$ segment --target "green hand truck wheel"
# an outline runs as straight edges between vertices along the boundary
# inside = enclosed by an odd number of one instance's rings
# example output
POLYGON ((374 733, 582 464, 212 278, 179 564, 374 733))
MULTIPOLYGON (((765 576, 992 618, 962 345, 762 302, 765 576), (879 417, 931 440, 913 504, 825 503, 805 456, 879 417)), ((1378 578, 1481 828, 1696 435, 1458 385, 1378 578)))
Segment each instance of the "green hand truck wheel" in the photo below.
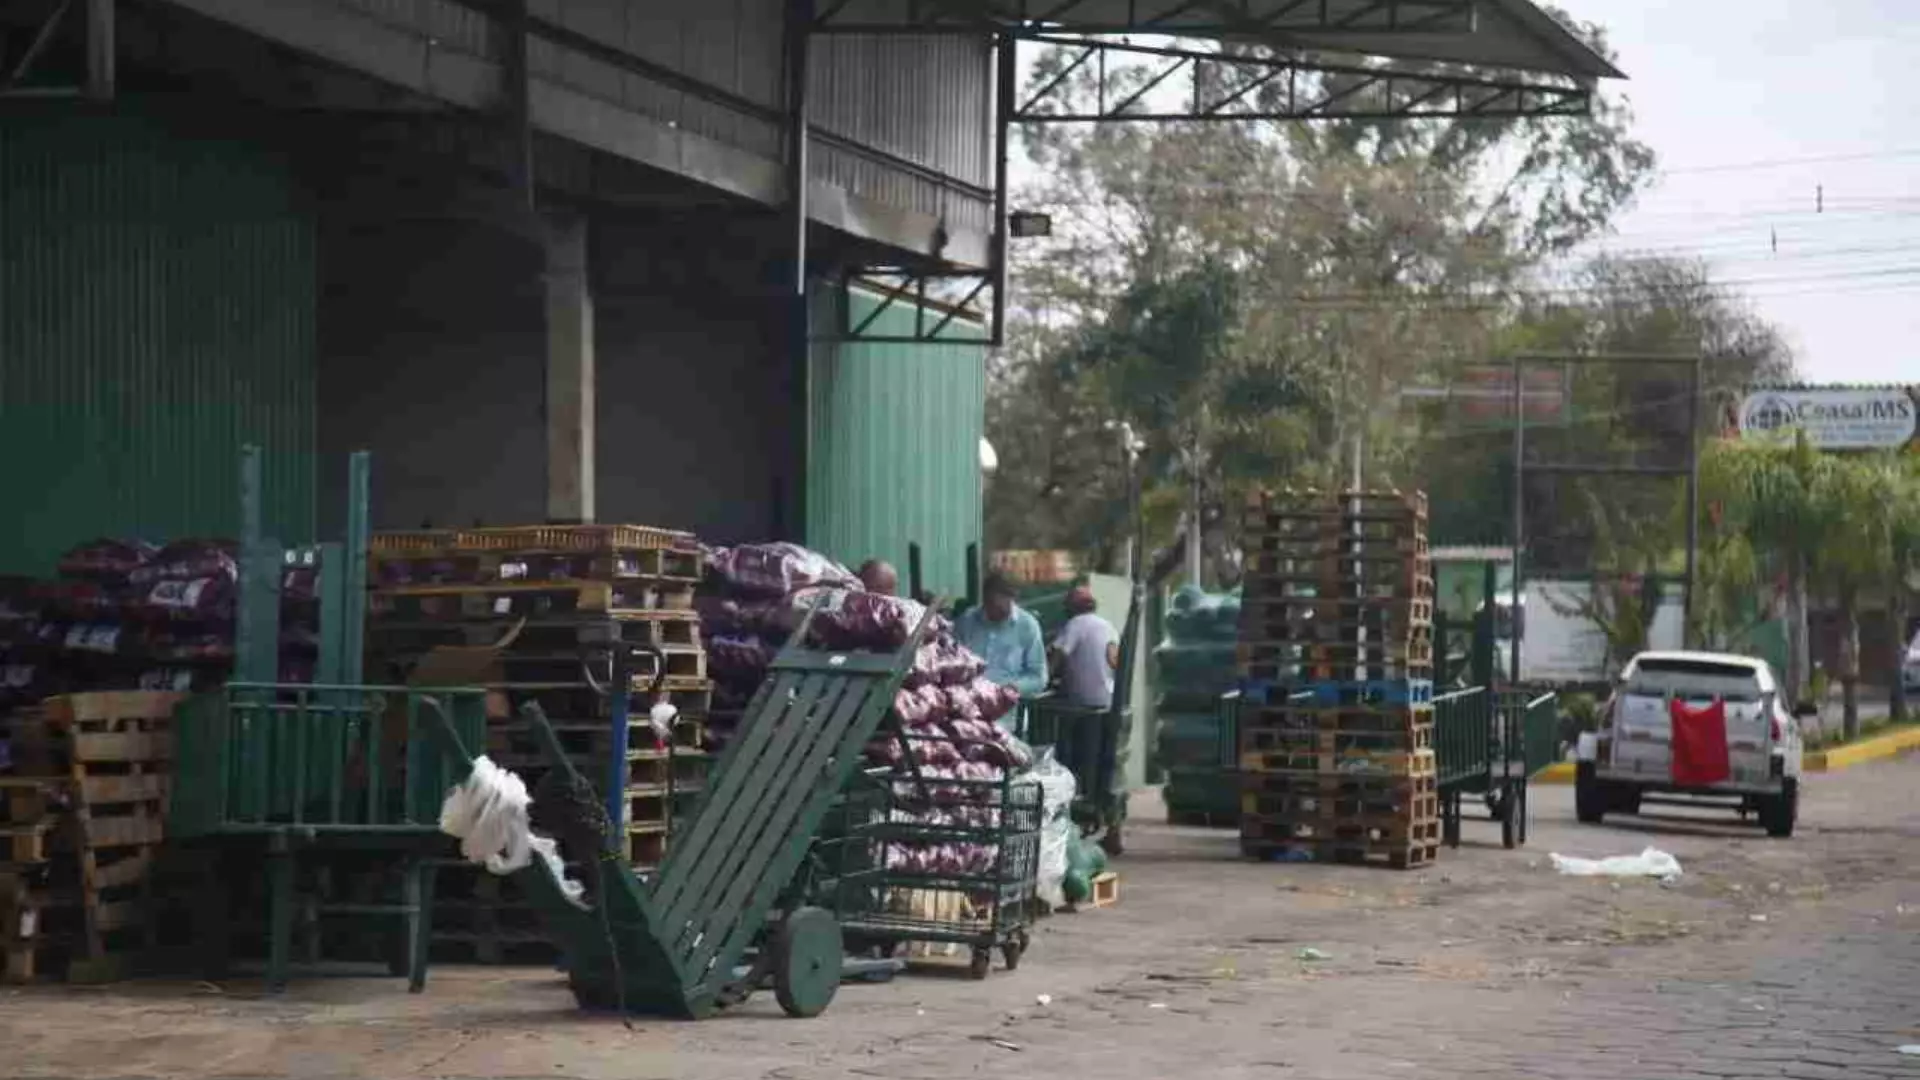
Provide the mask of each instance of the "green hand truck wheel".
POLYGON ((841 929, 832 912, 816 907, 802 907, 787 915, 780 923, 774 935, 774 983, 777 1003, 788 1015, 797 1018, 810 1018, 822 1014, 833 1000, 842 977, 843 941, 841 929))

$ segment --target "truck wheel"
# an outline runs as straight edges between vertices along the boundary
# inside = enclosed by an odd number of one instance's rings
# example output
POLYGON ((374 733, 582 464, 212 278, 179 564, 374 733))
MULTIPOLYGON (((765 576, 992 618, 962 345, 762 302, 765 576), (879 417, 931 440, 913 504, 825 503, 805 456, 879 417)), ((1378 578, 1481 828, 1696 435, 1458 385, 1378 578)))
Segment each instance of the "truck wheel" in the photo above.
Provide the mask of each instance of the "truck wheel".
POLYGON ((1797 822, 1798 780, 1790 777, 1783 780, 1781 794, 1768 798, 1762 805, 1760 813, 1761 822, 1770 837, 1787 838, 1792 836, 1797 822))
POLYGON ((1601 824, 1608 807, 1606 803, 1607 792, 1602 788, 1593 762, 1579 762, 1576 767, 1576 817, 1583 824, 1601 824))

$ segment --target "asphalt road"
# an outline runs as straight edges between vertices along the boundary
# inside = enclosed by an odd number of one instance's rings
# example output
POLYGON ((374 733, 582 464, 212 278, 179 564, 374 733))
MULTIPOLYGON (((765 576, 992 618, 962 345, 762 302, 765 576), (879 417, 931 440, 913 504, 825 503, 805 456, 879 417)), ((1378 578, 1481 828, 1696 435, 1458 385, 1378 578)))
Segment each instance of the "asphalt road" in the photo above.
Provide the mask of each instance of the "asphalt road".
POLYGON ((344 1078, 573 1078, 577 1080, 821 1080, 854 1076, 938 1080, 977 1076, 1142 1078, 1485 1078, 1910 1077, 1920 1080, 1920 1059, 1897 1051, 1920 1040, 1920 758, 1809 779, 1799 836, 1773 842, 1723 814, 1613 819, 1598 829, 1575 824, 1568 789, 1536 788, 1533 844, 1504 852, 1492 824, 1468 822, 1465 846, 1417 872, 1241 862, 1230 833, 1139 825, 1125 859, 1118 907, 1046 919, 1023 966, 978 982, 930 971, 881 986, 849 986, 822 1019, 787 1021, 768 997, 704 1024, 636 1022, 578 1013, 551 971, 438 968, 427 994, 411 998, 393 979, 314 978, 275 1001, 247 983, 8 991, 0 995, 0 1071, 14 1078, 255 1077, 344 1078), (1685 870, 1676 884, 1568 878, 1554 873, 1548 854, 1628 854, 1650 844, 1677 855, 1685 870))

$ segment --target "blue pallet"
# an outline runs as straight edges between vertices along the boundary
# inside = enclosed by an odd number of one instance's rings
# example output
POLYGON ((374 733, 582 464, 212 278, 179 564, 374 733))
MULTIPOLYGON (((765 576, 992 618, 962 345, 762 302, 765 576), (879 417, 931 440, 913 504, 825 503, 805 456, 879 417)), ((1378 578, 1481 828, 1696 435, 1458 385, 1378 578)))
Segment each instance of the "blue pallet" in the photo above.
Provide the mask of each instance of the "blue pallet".
POLYGON ((1265 680, 1244 680, 1241 685, 1241 700, 1249 705, 1290 704, 1311 707, 1376 704, 1387 705, 1411 705, 1430 704, 1435 696, 1432 680, 1380 679, 1355 681, 1317 680, 1284 683, 1265 680))

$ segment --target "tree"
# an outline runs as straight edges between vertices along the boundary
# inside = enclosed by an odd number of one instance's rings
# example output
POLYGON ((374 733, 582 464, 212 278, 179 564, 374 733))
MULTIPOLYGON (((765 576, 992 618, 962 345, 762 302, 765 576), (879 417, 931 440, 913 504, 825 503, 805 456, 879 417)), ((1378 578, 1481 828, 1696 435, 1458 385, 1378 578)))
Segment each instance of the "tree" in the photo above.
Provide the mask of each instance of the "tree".
POLYGON ((1887 592, 1894 581, 1891 490, 1885 482, 1892 478, 1876 459, 1849 455, 1829 456, 1824 495, 1828 502, 1823 518, 1830 530, 1812 558, 1813 576, 1832 592, 1842 621, 1838 673, 1843 695, 1843 733, 1846 738, 1856 738, 1861 730, 1858 691, 1861 673, 1859 610, 1864 593, 1887 592))
MULTIPOLYGON (((1364 121, 1274 127, 1213 123, 1038 128, 1025 144, 1040 179, 1021 193, 1022 204, 1052 212, 1056 238, 1016 257, 1012 339, 992 384, 990 439, 1014 447, 992 485, 990 543, 1058 543, 1095 550, 1115 519, 1106 504, 1119 486, 1115 463, 1089 459, 1081 448, 1107 419, 1128 418, 1146 442, 1144 505, 1156 537, 1170 532, 1198 469, 1205 522, 1228 523, 1241 492, 1255 485, 1343 477, 1349 455, 1362 454, 1376 476, 1409 478, 1420 460, 1416 429, 1387 409, 1398 387, 1431 380, 1488 355, 1509 299, 1531 269, 1598 234, 1650 176, 1652 153, 1630 137, 1624 105, 1604 99, 1594 118, 1571 121, 1462 120, 1389 123, 1364 121)), ((1069 66, 1065 52, 1040 55, 1032 78, 1049 81, 1069 66)), ((1083 67, 1062 84, 1069 94, 1094 95, 1100 74, 1083 67)), ((1109 99, 1141 87, 1139 72, 1107 71, 1109 99)), ((1217 526, 1205 547, 1228 549, 1217 526)))
POLYGON ((1799 432, 1791 443, 1774 440, 1722 440, 1711 444, 1701 463, 1702 503, 1718 507, 1722 516, 1716 527, 1745 533, 1785 578, 1789 658, 1785 679, 1788 692, 1797 700, 1809 681, 1810 665, 1807 620, 1809 582, 1821 549, 1835 533, 1844 502, 1836 496, 1834 457, 1816 452, 1799 432))
POLYGON ((1920 454, 1887 454, 1876 461, 1877 485, 1887 507, 1889 547, 1887 565, 1889 576, 1888 610, 1895 650, 1890 698, 1890 715, 1895 722, 1909 718, 1909 704, 1900 668, 1910 636, 1909 627, 1914 606, 1914 585, 1920 578, 1920 454))

